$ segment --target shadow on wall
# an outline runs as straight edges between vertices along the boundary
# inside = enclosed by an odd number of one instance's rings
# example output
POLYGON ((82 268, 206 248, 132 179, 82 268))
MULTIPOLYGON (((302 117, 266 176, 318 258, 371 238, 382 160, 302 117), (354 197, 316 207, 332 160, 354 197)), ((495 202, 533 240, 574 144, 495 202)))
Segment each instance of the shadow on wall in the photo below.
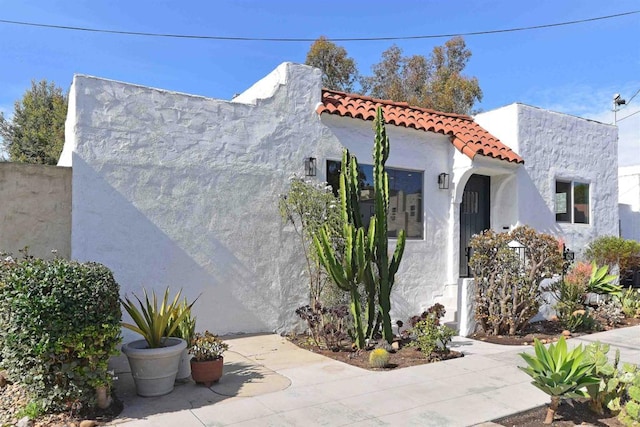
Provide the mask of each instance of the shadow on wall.
MULTIPOLYGON (((244 264, 221 242, 213 237, 213 232, 205 229, 186 228, 178 240, 167 235, 157 224, 171 222, 171 229, 182 231, 176 223, 183 213, 153 210, 157 218, 149 218, 103 177, 108 177, 113 183, 136 192, 161 190, 150 185, 138 186, 127 185, 117 180, 129 180, 136 177, 135 166, 121 165, 106 165, 98 172, 74 154, 73 164, 74 174, 84 180, 83 185, 74 187, 73 203, 72 256, 82 261, 94 261, 102 263, 110 268, 121 287, 121 294, 133 292, 140 296, 143 286, 163 293, 166 286, 170 286, 173 294, 182 287, 184 296, 191 300, 201 295, 194 308, 198 330, 209 330, 218 334, 267 331, 275 329, 266 319, 273 318, 274 312, 280 313, 279 301, 268 295, 268 286, 262 286, 251 267, 244 264), (132 170, 123 172, 127 167, 132 170)), ((130 198, 147 201, 150 197, 159 199, 158 205, 166 204, 168 195, 150 194, 142 195, 135 193, 130 198)), ((125 331, 125 342, 132 338, 125 331)), ((183 215, 198 215, 192 211, 183 215)), ((208 218, 202 218, 206 225, 208 218)))
POLYGON ((632 206, 625 204, 619 204, 620 236, 625 239, 630 239, 640 241, 640 212, 632 210, 632 206))

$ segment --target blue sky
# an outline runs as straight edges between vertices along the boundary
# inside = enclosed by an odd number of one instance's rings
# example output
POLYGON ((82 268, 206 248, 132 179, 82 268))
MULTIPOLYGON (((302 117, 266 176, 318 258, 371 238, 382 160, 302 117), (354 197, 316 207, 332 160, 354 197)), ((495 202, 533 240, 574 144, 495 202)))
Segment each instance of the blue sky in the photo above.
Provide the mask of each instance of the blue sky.
MULTIPOLYGON (((531 26, 577 20, 640 10, 638 0, 596 1, 553 0, 431 1, 325 0, 321 2, 298 0, 187 1, 141 0, 48 1, 0 0, 0 19, 82 27, 144 32, 263 38, 316 38, 322 34, 330 38, 385 37, 459 33, 531 26)), ((0 111, 10 115, 15 100, 20 98, 33 79, 49 79, 67 90, 75 72, 227 100, 246 89, 284 61, 303 62, 311 42, 289 43, 152 38, 48 29, 0 23, 0 111)), ((465 72, 479 79, 485 98, 475 107, 487 111, 515 101, 611 123, 612 95, 619 92, 627 100, 640 89, 640 13, 613 19, 538 30, 466 37, 467 46, 474 53, 465 72)), ((381 53, 395 42, 407 54, 429 54, 434 46, 444 44, 446 38, 365 42, 339 42, 356 61, 362 74, 370 74, 371 66, 380 61, 381 53)), ((640 113, 620 121, 620 165, 640 164, 640 113)), ((617 114, 621 118, 640 110, 639 95, 617 114)))

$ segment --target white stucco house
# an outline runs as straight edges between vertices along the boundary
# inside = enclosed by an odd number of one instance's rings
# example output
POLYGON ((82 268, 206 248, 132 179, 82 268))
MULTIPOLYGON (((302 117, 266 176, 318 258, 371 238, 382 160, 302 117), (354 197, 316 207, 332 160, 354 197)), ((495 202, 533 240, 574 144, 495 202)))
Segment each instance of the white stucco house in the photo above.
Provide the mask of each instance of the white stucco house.
POLYGON ((296 323, 295 308, 306 303, 307 287, 299 243, 292 228, 282 224, 277 205, 279 195, 286 192, 291 175, 303 175, 305 160, 315 159, 318 180, 331 181, 339 167, 342 148, 347 147, 368 170, 373 143, 372 121, 378 104, 383 107, 391 144, 390 167, 391 186, 390 233, 404 226, 410 234, 394 291, 392 317, 403 320, 438 302, 445 304, 450 320, 461 310, 461 286, 468 276, 466 254, 470 235, 489 227, 502 231, 524 223, 563 238, 576 251, 596 235, 618 234, 616 127, 516 104, 472 118, 322 89, 320 70, 286 62, 231 101, 199 97, 76 74, 70 92, 65 144, 59 165, 72 166, 72 259, 99 261, 112 269, 125 294, 146 288, 182 287, 189 299, 201 295, 195 308, 199 328, 219 333, 289 331, 296 323))
POLYGON ((620 236, 626 239, 630 239, 640 241, 640 165, 620 167, 618 172, 619 178, 619 196, 620 236))

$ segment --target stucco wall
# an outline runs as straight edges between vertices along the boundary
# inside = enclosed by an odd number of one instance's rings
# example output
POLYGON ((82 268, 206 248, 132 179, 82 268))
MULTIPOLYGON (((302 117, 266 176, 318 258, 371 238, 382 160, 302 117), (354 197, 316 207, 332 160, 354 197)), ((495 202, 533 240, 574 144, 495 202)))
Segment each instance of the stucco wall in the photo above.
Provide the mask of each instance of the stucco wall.
POLYGON ((57 256, 69 259, 71 250, 71 169, 53 166, 0 162, 0 251, 8 252, 20 257, 19 250, 27 246, 30 255, 43 258, 51 258, 55 249, 57 256))
POLYGON ((516 182, 517 202, 517 219, 520 224, 527 224, 537 229, 563 238, 567 246, 580 254, 588 243, 598 236, 618 234, 617 179, 617 130, 614 126, 520 104, 514 104, 476 116, 476 121, 503 142, 518 152, 525 160, 524 168, 518 169, 516 182), (555 222, 555 179, 571 180, 590 184, 590 224, 572 224, 555 222), (517 123, 517 132, 514 131, 513 123, 517 123))
POLYGON ((640 165, 619 168, 619 204, 620 226, 620 234, 622 238, 640 241, 640 165))
MULTIPOLYGON (((318 180, 326 179, 326 159, 340 160, 343 145, 350 149, 364 163, 371 163, 373 136, 372 123, 326 115, 319 117, 315 110, 321 99, 321 72, 303 65, 285 63, 231 102, 169 92, 86 76, 76 76, 71 87, 66 142, 59 164, 73 166, 73 219, 72 256, 80 260, 94 260, 110 266, 124 293, 139 292, 142 286, 163 290, 166 285, 182 289, 190 300, 201 294, 195 309, 199 328, 222 333, 272 331, 287 331, 298 322, 293 311, 307 300, 307 283, 298 240, 292 227, 283 225, 277 207, 278 196, 287 191, 290 176, 303 174, 303 160, 311 156, 318 158, 318 180)), ((394 318, 404 318, 419 312, 443 297, 451 244, 449 240, 450 192, 437 189, 437 174, 450 169, 454 149, 446 136, 387 126, 392 145, 388 166, 424 171, 424 195, 425 239, 408 241, 394 296, 394 318)))

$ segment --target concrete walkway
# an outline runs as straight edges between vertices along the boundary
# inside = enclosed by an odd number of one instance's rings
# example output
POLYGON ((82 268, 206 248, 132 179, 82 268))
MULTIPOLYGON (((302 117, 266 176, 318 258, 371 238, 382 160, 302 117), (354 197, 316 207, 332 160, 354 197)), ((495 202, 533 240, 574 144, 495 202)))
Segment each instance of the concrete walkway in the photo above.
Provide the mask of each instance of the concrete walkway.
MULTIPOLYGON (((126 427, 152 426, 157 427, 248 426, 466 426, 478 424, 547 403, 550 398, 530 384, 530 378, 516 367, 525 363, 517 353, 525 350, 532 353, 532 347, 513 347, 490 344, 459 337, 454 338, 453 348, 464 353, 465 357, 447 361, 389 371, 370 371, 354 367, 300 349, 278 335, 258 335, 227 339, 231 349, 225 353, 225 374, 219 383, 207 389, 190 381, 177 385, 171 394, 154 398, 137 397, 126 360, 116 360, 115 366, 118 378, 115 384, 117 394, 124 403, 124 411, 111 425, 126 427)), ((598 341, 612 344, 611 356, 619 347, 622 361, 640 363, 640 325, 571 339, 568 346, 598 341)))

